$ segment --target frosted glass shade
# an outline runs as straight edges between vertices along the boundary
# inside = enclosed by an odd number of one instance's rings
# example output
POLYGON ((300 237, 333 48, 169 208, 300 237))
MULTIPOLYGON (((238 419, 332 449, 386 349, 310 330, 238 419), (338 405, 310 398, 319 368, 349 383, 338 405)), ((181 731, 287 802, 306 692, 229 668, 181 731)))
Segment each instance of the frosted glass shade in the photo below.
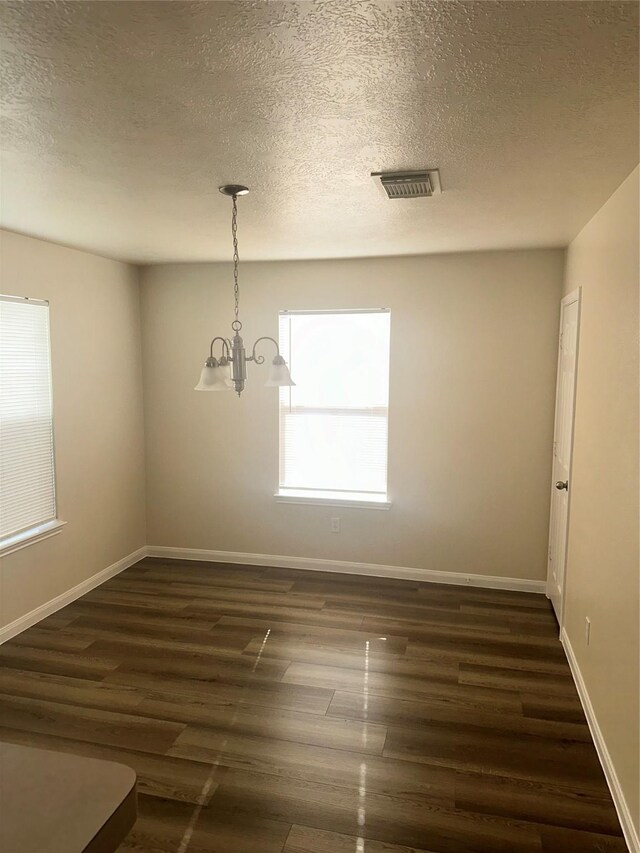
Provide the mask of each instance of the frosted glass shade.
POLYGON ((201 391, 220 391, 231 390, 231 386, 228 379, 229 372, 227 367, 217 366, 219 365, 211 366, 206 364, 202 369, 199 381, 194 390, 201 391))
POLYGON ((268 379, 265 384, 266 387, 274 387, 295 386, 296 383, 292 380, 289 370, 282 356, 277 355, 273 360, 268 379))

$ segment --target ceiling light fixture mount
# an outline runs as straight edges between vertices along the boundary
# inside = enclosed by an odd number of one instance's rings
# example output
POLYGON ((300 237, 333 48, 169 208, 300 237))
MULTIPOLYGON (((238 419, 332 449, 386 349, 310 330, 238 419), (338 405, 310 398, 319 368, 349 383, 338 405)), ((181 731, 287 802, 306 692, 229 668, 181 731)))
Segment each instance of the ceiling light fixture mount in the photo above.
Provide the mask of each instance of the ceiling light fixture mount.
POLYGON ((237 184, 231 184, 227 185, 219 186, 219 191, 223 194, 231 197, 236 196, 243 196, 248 194, 249 190, 246 186, 237 184))
POLYGON ((194 388, 199 391, 222 391, 234 389, 239 397, 244 389, 247 377, 246 363, 252 361, 258 364, 264 363, 265 357, 256 353, 256 347, 262 341, 271 341, 275 346, 276 352, 266 384, 267 387, 295 386, 284 359, 280 354, 278 342, 270 336, 262 336, 254 342, 251 355, 247 356, 242 337, 239 334, 243 324, 239 319, 239 257, 237 233, 237 197, 249 194, 249 190, 245 185, 236 184, 219 186, 219 191, 232 199, 232 216, 231 225, 233 249, 234 305, 234 319, 231 325, 234 334, 231 339, 216 335, 210 343, 210 353, 203 366, 198 384, 194 388), (221 341, 221 355, 218 360, 214 355, 214 346, 217 341, 221 341))

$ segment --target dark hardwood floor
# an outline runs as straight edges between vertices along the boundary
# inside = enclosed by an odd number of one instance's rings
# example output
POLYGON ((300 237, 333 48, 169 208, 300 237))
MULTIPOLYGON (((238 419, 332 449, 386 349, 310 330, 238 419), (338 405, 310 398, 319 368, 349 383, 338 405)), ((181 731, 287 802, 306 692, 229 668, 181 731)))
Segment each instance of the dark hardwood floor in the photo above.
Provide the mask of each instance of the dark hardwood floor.
POLYGON ((139 776, 139 819, 120 851, 188 853, 542 853, 607 853, 627 850, 546 599, 529 594, 289 570, 147 559, 0 647, 0 739, 119 761, 132 766, 139 776))

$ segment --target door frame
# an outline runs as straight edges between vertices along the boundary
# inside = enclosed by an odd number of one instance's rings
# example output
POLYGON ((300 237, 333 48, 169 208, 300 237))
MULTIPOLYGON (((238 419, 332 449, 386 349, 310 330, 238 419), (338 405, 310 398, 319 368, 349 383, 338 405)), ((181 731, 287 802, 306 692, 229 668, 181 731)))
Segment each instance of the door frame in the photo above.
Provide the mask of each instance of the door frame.
POLYGON ((576 343, 573 400, 573 407, 571 419, 571 449, 569 463, 569 481, 570 485, 567 496, 567 508, 566 531, 564 554, 564 565, 559 625, 561 633, 564 623, 568 569, 568 554, 572 493, 573 489, 572 483, 577 393, 577 384, 579 368, 579 355, 582 303, 582 287, 580 286, 561 299, 560 306, 560 318, 558 338, 558 346, 555 393, 554 398, 554 418, 551 469, 551 482, 549 516, 549 535, 547 553, 546 596, 550 599, 550 575, 551 531, 552 511, 555 485, 553 481, 553 473, 555 461, 555 440, 558 414, 557 407, 557 397, 561 364, 562 326, 562 319, 563 309, 574 302, 578 302, 577 311, 576 343))

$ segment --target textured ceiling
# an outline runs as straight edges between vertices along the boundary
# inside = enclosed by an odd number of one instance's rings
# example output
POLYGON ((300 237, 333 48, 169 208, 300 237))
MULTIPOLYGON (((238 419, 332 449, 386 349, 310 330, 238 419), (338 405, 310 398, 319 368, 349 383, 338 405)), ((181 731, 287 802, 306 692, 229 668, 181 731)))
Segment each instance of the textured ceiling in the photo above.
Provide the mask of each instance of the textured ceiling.
POLYGON ((216 191, 219 184, 236 180, 250 185, 252 194, 240 201, 241 256, 252 259, 359 256, 566 244, 638 162, 638 4, 634 2, 518 2, 331 0, 327 2, 4 2, 0 3, 2 94, 2 160, 1 221, 4 227, 119 258, 141 262, 230 258, 229 202, 216 191), (444 193, 432 199, 388 201, 369 176, 371 171, 439 166, 444 193))

